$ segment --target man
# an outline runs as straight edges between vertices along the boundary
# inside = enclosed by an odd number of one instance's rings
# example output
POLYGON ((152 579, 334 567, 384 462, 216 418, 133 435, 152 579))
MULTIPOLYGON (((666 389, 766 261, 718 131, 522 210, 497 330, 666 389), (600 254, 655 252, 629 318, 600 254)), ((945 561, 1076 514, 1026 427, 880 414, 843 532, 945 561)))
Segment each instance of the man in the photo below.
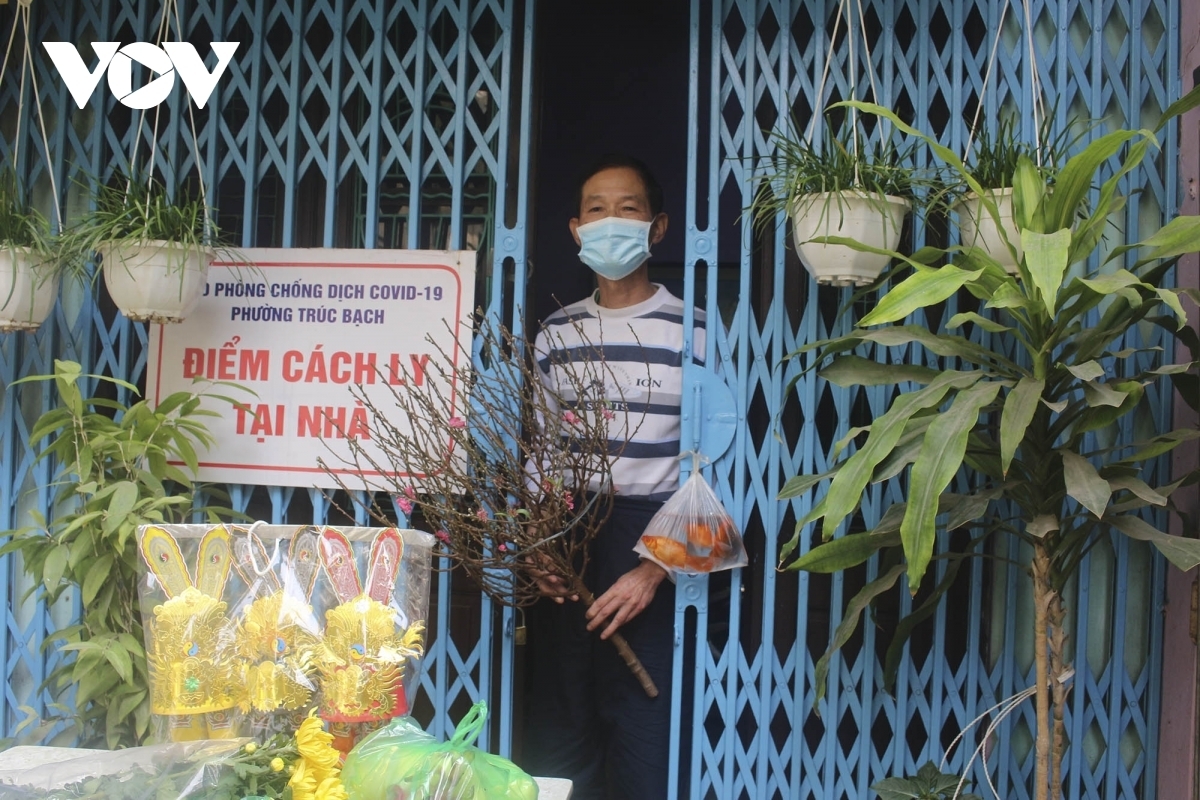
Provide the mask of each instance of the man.
MULTIPOLYGON (((611 433, 632 431, 627 441, 617 443, 611 473, 616 493, 611 518, 593 541, 586 581, 597 600, 586 612, 556 576, 545 575, 540 587, 557 605, 542 603, 531 613, 528 754, 525 760, 533 773, 573 779, 576 800, 661 800, 667 796, 675 587, 661 567, 640 558, 632 549, 660 505, 678 488, 684 331, 682 302, 647 277, 650 248, 661 241, 669 228, 660 186, 643 162, 624 156, 604 156, 584 174, 579 191, 579 214, 568 223, 583 262, 596 274, 597 291, 547 318, 535 347, 545 384, 560 393, 559 370, 570 368, 572 341, 582 336, 602 355, 613 386, 606 387, 608 406, 618 417, 608 425, 611 433), (661 692, 657 698, 648 697, 610 643, 604 642, 619 628, 661 692)), ((698 363, 704 352, 703 314, 697 310, 692 350, 698 363)))

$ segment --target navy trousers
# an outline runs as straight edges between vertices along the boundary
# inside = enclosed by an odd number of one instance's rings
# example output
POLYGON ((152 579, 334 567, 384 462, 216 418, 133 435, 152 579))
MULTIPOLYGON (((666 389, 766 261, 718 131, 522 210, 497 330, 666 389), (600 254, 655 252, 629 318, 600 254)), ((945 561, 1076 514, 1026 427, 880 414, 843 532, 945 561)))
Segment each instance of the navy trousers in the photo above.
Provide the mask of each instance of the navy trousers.
MULTIPOLYGON (((609 642, 586 630, 583 603, 568 601, 560 605, 544 599, 527 612, 529 680, 527 694, 527 726, 524 765, 531 774, 572 779, 575 800, 663 800, 667 795, 675 586, 670 580, 662 581, 650 606, 620 629, 659 689, 659 697, 650 699, 609 642)), ((594 540, 585 581, 597 598, 620 577, 640 563, 632 548, 662 503, 638 498, 617 498, 607 525, 594 540)))

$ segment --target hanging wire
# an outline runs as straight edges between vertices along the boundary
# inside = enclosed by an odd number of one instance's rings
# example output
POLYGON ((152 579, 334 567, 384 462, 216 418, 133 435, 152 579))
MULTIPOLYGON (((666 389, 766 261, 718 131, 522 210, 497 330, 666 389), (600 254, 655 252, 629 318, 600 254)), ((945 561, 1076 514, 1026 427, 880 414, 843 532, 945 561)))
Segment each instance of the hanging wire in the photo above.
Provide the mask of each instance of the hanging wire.
POLYGON ((1001 7, 1001 14, 996 30, 995 37, 986 70, 976 109, 964 151, 963 159, 964 164, 969 156, 978 133, 980 118, 984 104, 984 100, 990 85, 990 81, 997 58, 1000 41, 1009 5, 1006 1, 1001 7))
POLYGON ((21 140, 21 123, 24 115, 25 93, 25 80, 28 73, 32 88, 32 100, 46 157, 46 172, 49 180, 58 230, 61 234, 64 224, 61 203, 53 170, 50 165, 51 161, 46 124, 40 101, 40 93, 30 45, 31 21, 31 0, 18 0, 18 5, 6 47, 4 58, 0 65, 0 85, 3 85, 3 77, 11 55, 18 25, 24 25, 24 45, 21 60, 20 88, 18 95, 17 123, 15 132, 13 150, 13 166, 17 165, 21 140))

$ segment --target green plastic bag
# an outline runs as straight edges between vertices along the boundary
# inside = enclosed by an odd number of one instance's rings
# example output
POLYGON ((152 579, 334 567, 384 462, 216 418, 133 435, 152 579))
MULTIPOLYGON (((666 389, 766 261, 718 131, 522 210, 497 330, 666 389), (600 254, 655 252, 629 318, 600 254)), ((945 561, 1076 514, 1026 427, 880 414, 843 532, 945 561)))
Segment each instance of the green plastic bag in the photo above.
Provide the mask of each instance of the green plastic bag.
POLYGON ((350 800, 536 800, 539 791, 533 779, 507 759, 485 753, 473 745, 483 727, 487 714, 486 702, 478 702, 459 724, 451 740, 443 744, 427 733, 409 716, 398 717, 357 744, 347 756, 340 775, 350 800))

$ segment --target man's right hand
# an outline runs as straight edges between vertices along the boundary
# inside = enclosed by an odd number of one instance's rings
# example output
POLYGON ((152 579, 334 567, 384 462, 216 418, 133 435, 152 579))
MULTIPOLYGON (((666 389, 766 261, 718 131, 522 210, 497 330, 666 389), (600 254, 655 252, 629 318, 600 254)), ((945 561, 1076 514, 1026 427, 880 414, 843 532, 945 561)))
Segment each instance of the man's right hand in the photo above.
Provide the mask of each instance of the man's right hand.
POLYGON ((568 595, 572 601, 578 601, 578 595, 571 593, 566 581, 559 575, 551 570, 552 565, 550 559, 542 553, 534 553, 526 559, 532 565, 529 570, 541 594, 552 599, 557 603, 562 604, 568 595))

